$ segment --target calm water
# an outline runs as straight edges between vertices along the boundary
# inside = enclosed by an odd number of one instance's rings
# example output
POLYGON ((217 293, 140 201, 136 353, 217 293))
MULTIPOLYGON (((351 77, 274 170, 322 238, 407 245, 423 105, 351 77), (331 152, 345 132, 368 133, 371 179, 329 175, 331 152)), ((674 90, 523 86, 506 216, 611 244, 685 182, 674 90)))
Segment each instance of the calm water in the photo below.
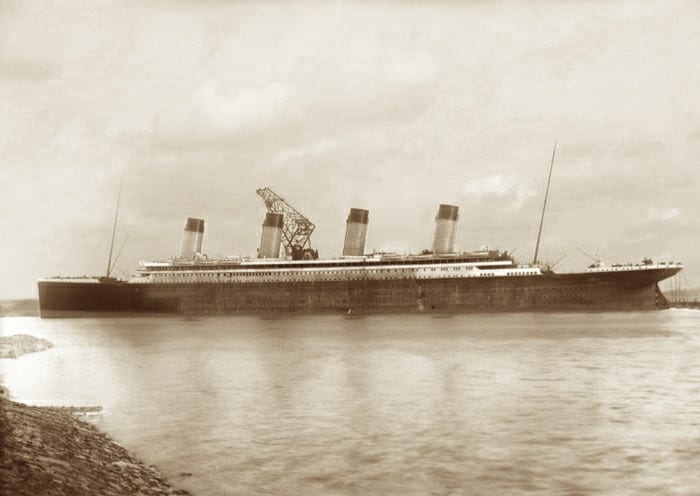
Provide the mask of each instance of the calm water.
POLYGON ((181 318, 136 318, 68 320, 0 318, 0 334, 26 333, 50 339, 57 346, 49 351, 0 362, 2 378, 16 400, 43 405, 102 405, 104 410, 93 422, 146 462, 155 465, 176 485, 200 495, 261 494, 595 494, 698 494, 700 490, 700 311, 673 310, 663 312, 627 314, 536 314, 343 318, 330 316, 271 319, 229 317, 188 320, 181 318))

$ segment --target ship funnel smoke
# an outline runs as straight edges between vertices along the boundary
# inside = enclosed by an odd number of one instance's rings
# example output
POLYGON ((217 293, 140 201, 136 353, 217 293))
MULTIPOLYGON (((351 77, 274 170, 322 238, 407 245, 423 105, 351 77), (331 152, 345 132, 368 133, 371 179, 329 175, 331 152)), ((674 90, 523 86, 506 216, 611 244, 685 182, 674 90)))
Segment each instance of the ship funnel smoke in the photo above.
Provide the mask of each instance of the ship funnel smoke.
POLYGON ((283 215, 278 213, 272 213, 268 212, 263 223, 260 247, 258 253, 258 258, 279 258, 282 235, 283 221, 283 215))
POLYGON ((346 231, 343 252, 343 256, 359 256, 364 255, 365 246, 368 222, 368 210, 355 208, 351 208, 346 223, 346 231))
POLYGON ((204 229, 204 220, 196 218, 188 218, 184 230, 181 246, 180 258, 185 259, 193 259, 196 253, 201 253, 202 249, 204 229))
POLYGON ((454 253, 454 244, 457 227, 458 217, 458 207, 452 205, 440 204, 437 215, 435 219, 435 230, 433 240, 433 253, 437 255, 450 253, 454 253))

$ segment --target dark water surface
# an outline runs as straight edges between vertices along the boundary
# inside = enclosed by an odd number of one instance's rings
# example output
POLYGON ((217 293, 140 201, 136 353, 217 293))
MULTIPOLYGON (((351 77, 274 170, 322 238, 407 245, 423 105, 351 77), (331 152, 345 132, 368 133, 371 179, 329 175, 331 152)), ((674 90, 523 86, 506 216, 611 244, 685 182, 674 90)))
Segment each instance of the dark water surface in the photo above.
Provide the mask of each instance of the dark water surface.
POLYGON ((156 466, 175 484, 199 495, 260 494, 622 494, 700 494, 700 311, 672 310, 647 313, 469 315, 437 317, 424 315, 351 318, 328 316, 267 319, 249 317, 72 319, 0 318, 0 335, 25 333, 52 340, 56 348, 14 360, 0 360, 0 375, 15 399, 38 405, 102 405, 105 411, 93 418, 96 424, 143 460, 156 466))

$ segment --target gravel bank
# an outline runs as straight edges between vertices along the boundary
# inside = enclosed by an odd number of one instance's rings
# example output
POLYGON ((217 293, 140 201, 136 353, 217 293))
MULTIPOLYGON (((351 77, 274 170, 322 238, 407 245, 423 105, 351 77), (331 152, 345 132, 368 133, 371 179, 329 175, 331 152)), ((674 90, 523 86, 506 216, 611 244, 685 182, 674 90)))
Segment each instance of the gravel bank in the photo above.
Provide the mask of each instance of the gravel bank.
POLYGON ((21 335, 4 336, 0 336, 0 358, 17 358, 25 354, 42 351, 54 346, 49 340, 37 338, 29 335, 19 334, 21 335))
MULTIPOLYGON (((0 386, 0 495, 33 496, 37 495, 106 496, 143 495, 188 495, 187 491, 173 489, 163 477, 152 467, 143 464, 92 425, 78 418, 76 414, 95 410, 95 408, 68 408, 34 407, 11 401, 5 389, 0 386)), ((3 339, 3 347, 10 349, 6 356, 20 356, 20 351, 37 344, 31 336, 12 336, 3 339)), ((38 343, 39 348, 45 349, 47 343, 38 343)))

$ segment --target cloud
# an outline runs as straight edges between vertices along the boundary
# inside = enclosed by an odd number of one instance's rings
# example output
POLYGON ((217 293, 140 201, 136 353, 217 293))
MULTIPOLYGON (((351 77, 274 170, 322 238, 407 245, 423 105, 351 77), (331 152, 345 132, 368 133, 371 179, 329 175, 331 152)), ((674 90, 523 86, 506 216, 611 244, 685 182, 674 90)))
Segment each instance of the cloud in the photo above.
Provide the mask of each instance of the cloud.
POLYGON ((507 176, 498 174, 482 177, 466 182, 463 187, 462 191, 464 195, 474 200, 480 200, 490 197, 495 197, 507 200, 510 208, 519 209, 527 199, 534 195, 533 191, 527 187, 523 180, 512 176, 507 176))
POLYGON ((24 58, 0 57, 0 80, 33 83, 43 83, 59 76, 60 72, 59 66, 46 60, 24 58))
POLYGON ((390 51, 379 50, 372 36, 355 38, 347 45, 319 43, 313 46, 306 46, 308 33, 298 33, 293 24, 279 26, 279 42, 270 47, 268 40, 259 40, 256 34, 250 34, 257 49, 255 58, 242 48, 241 34, 233 34, 222 41, 213 42, 209 49, 211 65, 235 69, 217 72, 211 79, 201 82, 180 105, 171 105, 159 111, 153 120, 153 140, 162 147, 172 146, 178 149, 196 149, 214 145, 243 147, 266 141, 281 152, 283 147, 294 148, 308 147, 322 139, 335 140, 359 130, 413 122, 429 111, 439 91, 441 66, 435 56, 424 49, 402 46, 390 51), (272 58, 283 59, 284 63, 273 65, 260 62, 272 58))
POLYGON ((325 137, 311 144, 284 150, 277 154, 274 160, 279 163, 303 163, 304 160, 315 159, 327 154, 335 148, 336 144, 336 140, 330 139, 325 137))
POLYGON ((159 143, 173 145, 189 142, 210 143, 224 141, 233 137, 261 131, 276 125, 283 115, 290 111, 290 101, 293 91, 288 85, 281 83, 272 83, 255 88, 245 88, 233 95, 226 94, 219 80, 207 80, 197 88, 189 102, 183 106, 166 108, 155 117, 153 127, 155 139, 159 143))
POLYGON ((617 142, 613 143, 610 151, 613 158, 622 158, 629 159, 628 162, 634 161, 637 165, 640 161, 652 162, 664 157, 668 152, 667 147, 656 137, 651 133, 638 129, 634 130, 627 130, 619 136, 617 142))
POLYGON ((678 208, 668 208, 664 209, 654 208, 656 209, 651 209, 648 215, 648 219, 651 221, 669 221, 677 219, 682 216, 682 210, 678 208))
POLYGON ((402 86, 410 86, 430 84, 434 81, 437 75, 437 69, 434 60, 426 51, 423 50, 408 59, 394 60, 387 68, 384 75, 386 81, 392 83, 402 86))

